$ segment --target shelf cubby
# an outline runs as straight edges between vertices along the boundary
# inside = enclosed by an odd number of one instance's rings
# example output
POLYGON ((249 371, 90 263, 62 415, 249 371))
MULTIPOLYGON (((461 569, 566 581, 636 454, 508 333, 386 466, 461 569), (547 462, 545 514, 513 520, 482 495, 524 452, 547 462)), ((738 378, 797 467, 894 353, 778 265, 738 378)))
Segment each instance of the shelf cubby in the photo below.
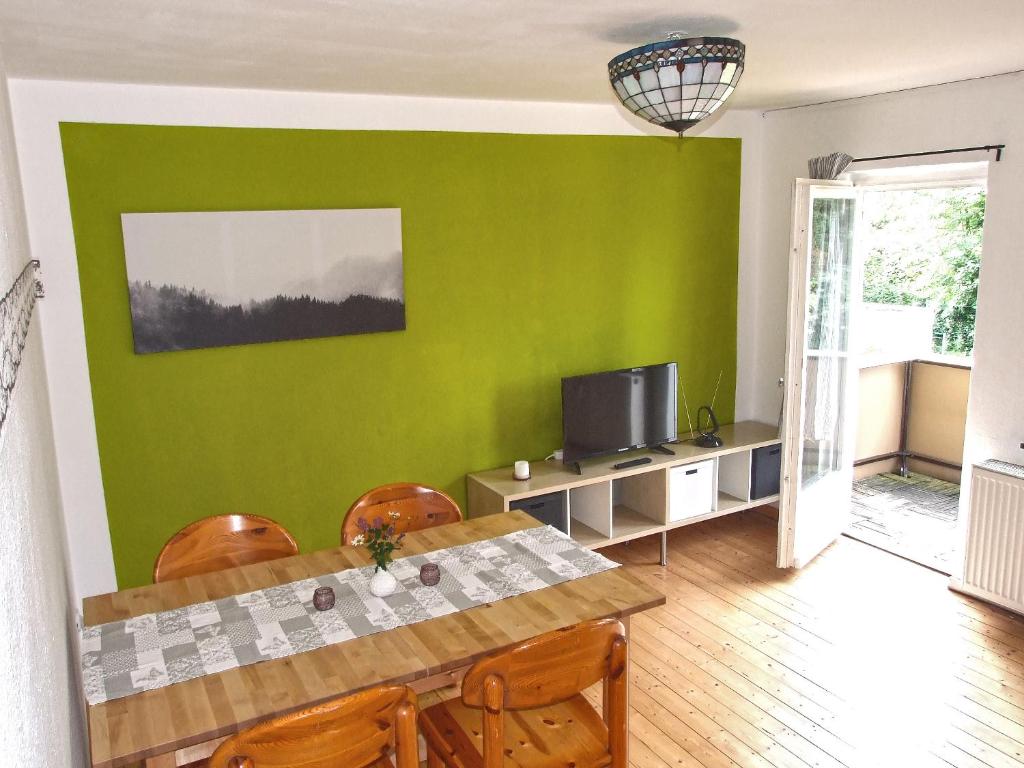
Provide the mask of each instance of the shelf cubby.
POLYGON ((620 504, 613 507, 613 524, 611 542, 621 542, 658 532, 664 527, 664 523, 654 521, 647 515, 627 505, 620 504))
POLYGON ((612 479, 612 531, 611 540, 617 542, 625 541, 655 533, 665 525, 667 478, 665 470, 656 470, 651 472, 636 474, 612 479))
POLYGON ((605 539, 612 538, 612 481, 605 481, 569 489, 569 535, 580 541, 576 534, 589 538, 588 530, 605 539))
MULTIPOLYGON (((777 455, 780 442, 776 425, 745 422, 721 427, 722 447, 702 448, 689 441, 670 445, 671 454, 652 455, 649 451, 620 453, 613 457, 581 462, 577 472, 555 461, 532 462, 530 480, 515 481, 511 466, 468 475, 467 490, 470 517, 491 514, 525 506, 530 512, 530 500, 539 501, 542 494, 562 493, 561 498, 567 506, 565 518, 569 535, 585 547, 598 548, 666 531, 779 500, 777 492, 758 499, 751 499, 753 452, 760 451, 777 455), (643 464, 616 470, 615 464, 629 458, 646 458, 643 464)), ((541 510, 535 510, 535 517, 545 519, 541 510)), ((557 517, 552 509, 546 519, 557 517)))
POLYGON ((654 525, 663 525, 666 521, 668 482, 666 469, 661 469, 612 479, 612 507, 623 506, 650 520, 654 525))
POLYGON ((742 502, 750 501, 751 473, 751 451, 740 451, 731 454, 727 454, 718 458, 717 477, 717 488, 719 501, 723 496, 727 500, 733 499, 742 502))

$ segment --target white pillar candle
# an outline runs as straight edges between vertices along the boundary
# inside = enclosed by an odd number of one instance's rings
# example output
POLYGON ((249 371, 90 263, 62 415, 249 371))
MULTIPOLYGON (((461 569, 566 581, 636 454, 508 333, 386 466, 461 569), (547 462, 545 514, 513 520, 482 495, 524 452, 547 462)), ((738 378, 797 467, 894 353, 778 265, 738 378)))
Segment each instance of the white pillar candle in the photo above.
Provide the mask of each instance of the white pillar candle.
POLYGON ((530 479, 530 474, 529 461, 516 461, 514 465, 514 478, 520 480, 530 479))

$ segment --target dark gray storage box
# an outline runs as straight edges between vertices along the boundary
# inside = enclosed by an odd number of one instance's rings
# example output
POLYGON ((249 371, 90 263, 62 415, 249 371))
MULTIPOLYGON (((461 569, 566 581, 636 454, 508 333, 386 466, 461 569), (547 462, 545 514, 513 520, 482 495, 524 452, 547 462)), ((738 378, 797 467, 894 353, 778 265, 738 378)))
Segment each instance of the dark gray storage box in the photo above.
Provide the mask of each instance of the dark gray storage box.
POLYGON ((509 503, 510 509, 519 509, 525 511, 542 523, 553 526, 564 533, 568 533, 568 524, 566 512, 565 492, 555 492, 516 500, 509 503))
POLYGON ((758 499, 778 495, 780 488, 781 462, 781 444, 755 448, 752 452, 751 475, 751 499, 758 499))

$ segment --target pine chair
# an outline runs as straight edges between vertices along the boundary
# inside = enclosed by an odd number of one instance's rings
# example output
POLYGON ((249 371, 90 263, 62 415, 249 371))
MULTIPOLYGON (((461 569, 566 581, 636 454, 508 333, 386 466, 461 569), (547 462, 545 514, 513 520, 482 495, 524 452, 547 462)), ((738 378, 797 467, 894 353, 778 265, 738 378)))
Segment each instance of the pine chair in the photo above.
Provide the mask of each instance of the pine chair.
POLYGON ((174 535, 164 546, 158 556, 154 565, 153 582, 157 583, 298 554, 299 550, 296 541, 286 529, 272 520, 254 515, 231 514, 208 517, 190 524, 174 535))
POLYGON ((209 759, 210 768, 336 768, 418 768, 415 693, 405 685, 384 685, 274 719, 241 732, 223 742, 209 759), (388 758, 393 749, 395 753, 395 764, 388 758))
POLYGON ((360 517, 372 523, 376 516, 388 521, 388 512, 397 511, 401 516, 395 523, 397 534, 462 521, 463 515, 456 502, 444 492, 427 486, 411 483, 395 483, 374 488, 361 496, 349 507, 342 524, 341 539, 343 545, 348 545, 360 532, 357 523, 360 517))
POLYGON ((420 714, 419 721, 427 747, 427 768, 502 768, 507 763, 521 768, 563 766, 582 768, 626 768, 627 728, 626 666, 627 646, 623 625, 615 619, 604 619, 545 634, 475 663, 464 679, 461 697, 430 706, 420 714), (592 708, 581 692, 601 679, 604 684, 604 719, 592 708))

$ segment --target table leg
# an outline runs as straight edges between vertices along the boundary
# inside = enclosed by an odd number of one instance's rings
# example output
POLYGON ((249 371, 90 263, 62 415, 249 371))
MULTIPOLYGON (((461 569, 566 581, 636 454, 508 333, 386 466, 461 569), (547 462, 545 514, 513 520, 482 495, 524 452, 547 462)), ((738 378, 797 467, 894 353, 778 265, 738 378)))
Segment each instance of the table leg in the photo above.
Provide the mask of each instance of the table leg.
POLYGON ((409 685, 417 695, 444 688, 461 686, 462 680, 470 667, 466 666, 448 672, 440 673, 424 678, 412 681, 409 685))
POLYGON ((177 763, 174 752, 172 752, 148 758, 143 761, 144 768, 177 768, 177 763))
POLYGON ((205 760, 210 757, 219 745, 229 737, 222 737, 203 743, 182 748, 178 750, 174 753, 175 761, 174 766, 187 766, 205 760))

